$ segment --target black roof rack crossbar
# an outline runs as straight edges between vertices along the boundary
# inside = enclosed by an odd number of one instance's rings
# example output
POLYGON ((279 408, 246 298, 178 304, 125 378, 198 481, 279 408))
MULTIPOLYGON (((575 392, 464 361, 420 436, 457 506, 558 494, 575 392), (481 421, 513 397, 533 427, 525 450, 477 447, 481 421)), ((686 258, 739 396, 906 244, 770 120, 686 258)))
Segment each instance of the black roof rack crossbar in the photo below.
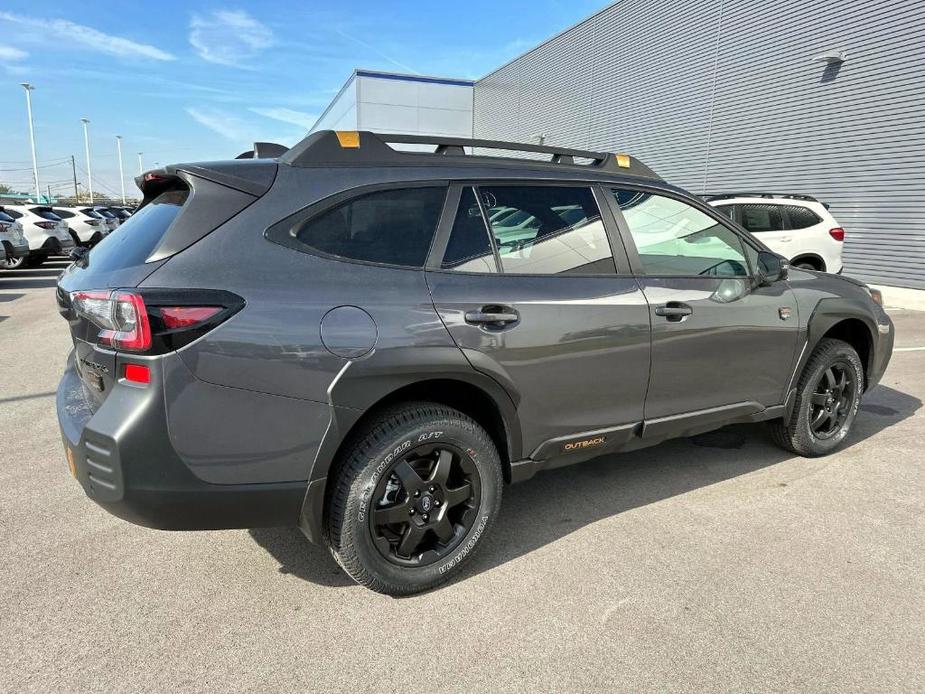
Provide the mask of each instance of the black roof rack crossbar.
POLYGON ((735 193, 705 193, 699 196, 708 201, 741 197, 764 198, 782 198, 818 202, 817 198, 806 194, 794 194, 770 192, 739 192, 735 193))
POLYGON ((280 162, 295 166, 360 165, 441 164, 440 157, 451 156, 460 160, 480 164, 515 161, 522 165, 589 168, 628 175, 659 179, 657 174, 640 161, 627 155, 574 149, 544 145, 430 135, 384 134, 365 131, 353 132, 318 131, 309 135, 279 158, 280 162), (432 145, 435 149, 429 152, 396 150, 389 144, 432 145), (487 149, 504 151, 506 156, 489 156, 467 153, 467 149, 487 149), (506 155, 515 152, 550 155, 546 161, 506 155), (576 164, 576 159, 589 159, 591 164, 576 164))

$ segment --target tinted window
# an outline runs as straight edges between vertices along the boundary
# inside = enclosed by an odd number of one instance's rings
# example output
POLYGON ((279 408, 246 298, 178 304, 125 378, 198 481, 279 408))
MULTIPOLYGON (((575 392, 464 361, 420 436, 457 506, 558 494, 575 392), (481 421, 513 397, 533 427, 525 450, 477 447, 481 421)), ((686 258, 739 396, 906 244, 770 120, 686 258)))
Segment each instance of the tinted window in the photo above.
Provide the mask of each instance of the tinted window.
POLYGON ((715 206, 715 209, 731 219, 733 217, 734 205, 722 205, 720 206, 715 206))
POLYGON ((503 272, 526 274, 573 274, 612 275, 616 274, 613 258, 602 220, 591 190, 583 187, 527 186, 479 187, 499 255, 503 272), (508 208, 514 211, 502 215, 496 213, 508 208))
POLYGON ((56 214, 49 208, 32 208, 32 212, 46 220, 51 221, 61 221, 61 217, 56 214))
POLYGON ((467 187, 462 194, 453 226, 441 267, 445 269, 470 272, 497 272, 497 269, 488 231, 472 189, 467 187))
POLYGON ((445 197, 446 188, 429 187, 381 191, 356 198, 306 222, 294 232, 295 238, 311 248, 333 256, 348 259, 405 266, 422 267, 425 262, 438 221, 445 197))
POLYGON ((744 228, 753 233, 758 232, 777 231, 782 230, 784 226, 781 211, 781 206, 777 205, 763 204, 744 204, 740 206, 741 212, 741 223, 744 228))
POLYGON ((790 224, 790 228, 796 230, 808 228, 823 221, 815 212, 807 208, 794 205, 786 205, 785 208, 790 224))
POLYGON ((115 218, 115 215, 107 209, 99 208, 95 210, 98 214, 104 217, 112 219, 115 218))
POLYGON ((75 217, 74 213, 68 210, 63 209, 59 209, 55 212, 60 218, 65 219, 69 219, 75 217))
POLYGON ((735 233, 701 211, 681 201, 662 196, 639 192, 614 190, 614 194, 638 251, 643 268, 648 275, 660 276, 707 276, 730 277, 747 276, 749 272, 741 241, 735 233))
POLYGON ((4 209, 5 213, 14 219, 18 219, 22 217, 22 213, 12 209, 4 209))
POLYGON ((164 192, 142 208, 114 232, 103 239, 91 252, 89 260, 93 268, 102 271, 114 270, 143 264, 155 249, 172 223, 178 215, 189 194, 188 190, 164 192))
POLYGON ((0 222, 3 222, 10 223, 15 221, 13 217, 7 214, 3 211, 0 211, 0 222))

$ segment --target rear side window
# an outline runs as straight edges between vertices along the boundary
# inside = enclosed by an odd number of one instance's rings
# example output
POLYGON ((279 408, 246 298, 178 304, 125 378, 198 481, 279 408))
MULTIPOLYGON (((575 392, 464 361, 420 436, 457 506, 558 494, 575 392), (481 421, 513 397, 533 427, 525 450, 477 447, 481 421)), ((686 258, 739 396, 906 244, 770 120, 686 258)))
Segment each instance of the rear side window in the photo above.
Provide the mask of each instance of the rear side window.
POLYGON ((792 205, 783 206, 785 210, 790 223, 790 228, 795 230, 804 229, 816 225, 823 221, 815 212, 808 208, 792 205))
POLYGON ((466 272, 497 273, 497 268, 488 231, 472 188, 465 188, 462 194, 456 216, 441 267, 445 269, 466 272))
POLYGON ((60 217, 51 210, 47 208, 32 208, 32 212, 46 220, 51 221, 61 221, 61 217, 60 217))
POLYGON ((559 274, 616 275, 616 269, 606 232, 591 188, 577 186, 493 186, 478 188, 495 241, 503 272, 509 274, 559 274), (503 209, 515 211, 499 215, 503 209))
POLYGON ((189 191, 185 189, 164 192, 142 208, 113 233, 104 238, 92 251, 88 260, 95 270, 104 271, 116 270, 143 264, 155 249, 181 210, 189 195, 189 191))
POLYGON ((765 204, 743 204, 740 206, 741 212, 741 225, 750 232, 759 232, 778 231, 784 229, 782 214, 782 206, 765 204))
POLYGON ((446 194, 445 187, 423 187, 380 191, 355 198, 307 221, 292 233, 296 240, 312 249, 328 255, 344 259, 411 267, 423 267, 435 232, 446 194))
POLYGON ((720 212, 731 219, 735 218, 733 214, 734 210, 734 205, 722 205, 718 206, 714 206, 716 210, 720 212))

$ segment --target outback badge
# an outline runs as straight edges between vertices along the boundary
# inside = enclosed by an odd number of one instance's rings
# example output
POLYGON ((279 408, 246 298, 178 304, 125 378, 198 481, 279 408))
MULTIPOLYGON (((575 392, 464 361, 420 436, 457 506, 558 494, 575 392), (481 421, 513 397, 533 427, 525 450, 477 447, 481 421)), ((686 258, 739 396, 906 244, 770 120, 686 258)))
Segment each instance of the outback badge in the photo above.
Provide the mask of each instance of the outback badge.
POLYGON ((563 448, 564 452, 569 452, 602 445, 606 441, 606 436, 599 436, 589 439, 587 439, 566 443, 563 448))

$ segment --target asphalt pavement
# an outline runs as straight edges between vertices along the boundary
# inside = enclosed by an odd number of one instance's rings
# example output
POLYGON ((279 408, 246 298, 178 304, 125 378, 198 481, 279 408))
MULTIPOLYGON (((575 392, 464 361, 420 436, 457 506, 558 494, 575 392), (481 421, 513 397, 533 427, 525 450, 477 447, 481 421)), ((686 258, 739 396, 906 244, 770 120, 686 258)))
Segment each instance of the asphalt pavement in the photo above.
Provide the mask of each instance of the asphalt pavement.
POLYGON ((89 501, 68 473, 55 417, 54 392, 70 346, 66 325, 55 310, 53 286, 63 260, 0 275, 0 692, 133 692, 322 691, 390 692, 615 691, 907 692, 925 691, 925 312, 894 311, 898 349, 881 386, 867 394, 854 431, 844 449, 824 459, 799 459, 772 446, 761 425, 741 426, 538 475, 529 482, 506 489, 502 513, 485 544, 459 581, 422 595, 400 599, 375 594, 350 582, 324 550, 308 543, 296 529, 174 533, 143 529, 114 518, 89 501))

